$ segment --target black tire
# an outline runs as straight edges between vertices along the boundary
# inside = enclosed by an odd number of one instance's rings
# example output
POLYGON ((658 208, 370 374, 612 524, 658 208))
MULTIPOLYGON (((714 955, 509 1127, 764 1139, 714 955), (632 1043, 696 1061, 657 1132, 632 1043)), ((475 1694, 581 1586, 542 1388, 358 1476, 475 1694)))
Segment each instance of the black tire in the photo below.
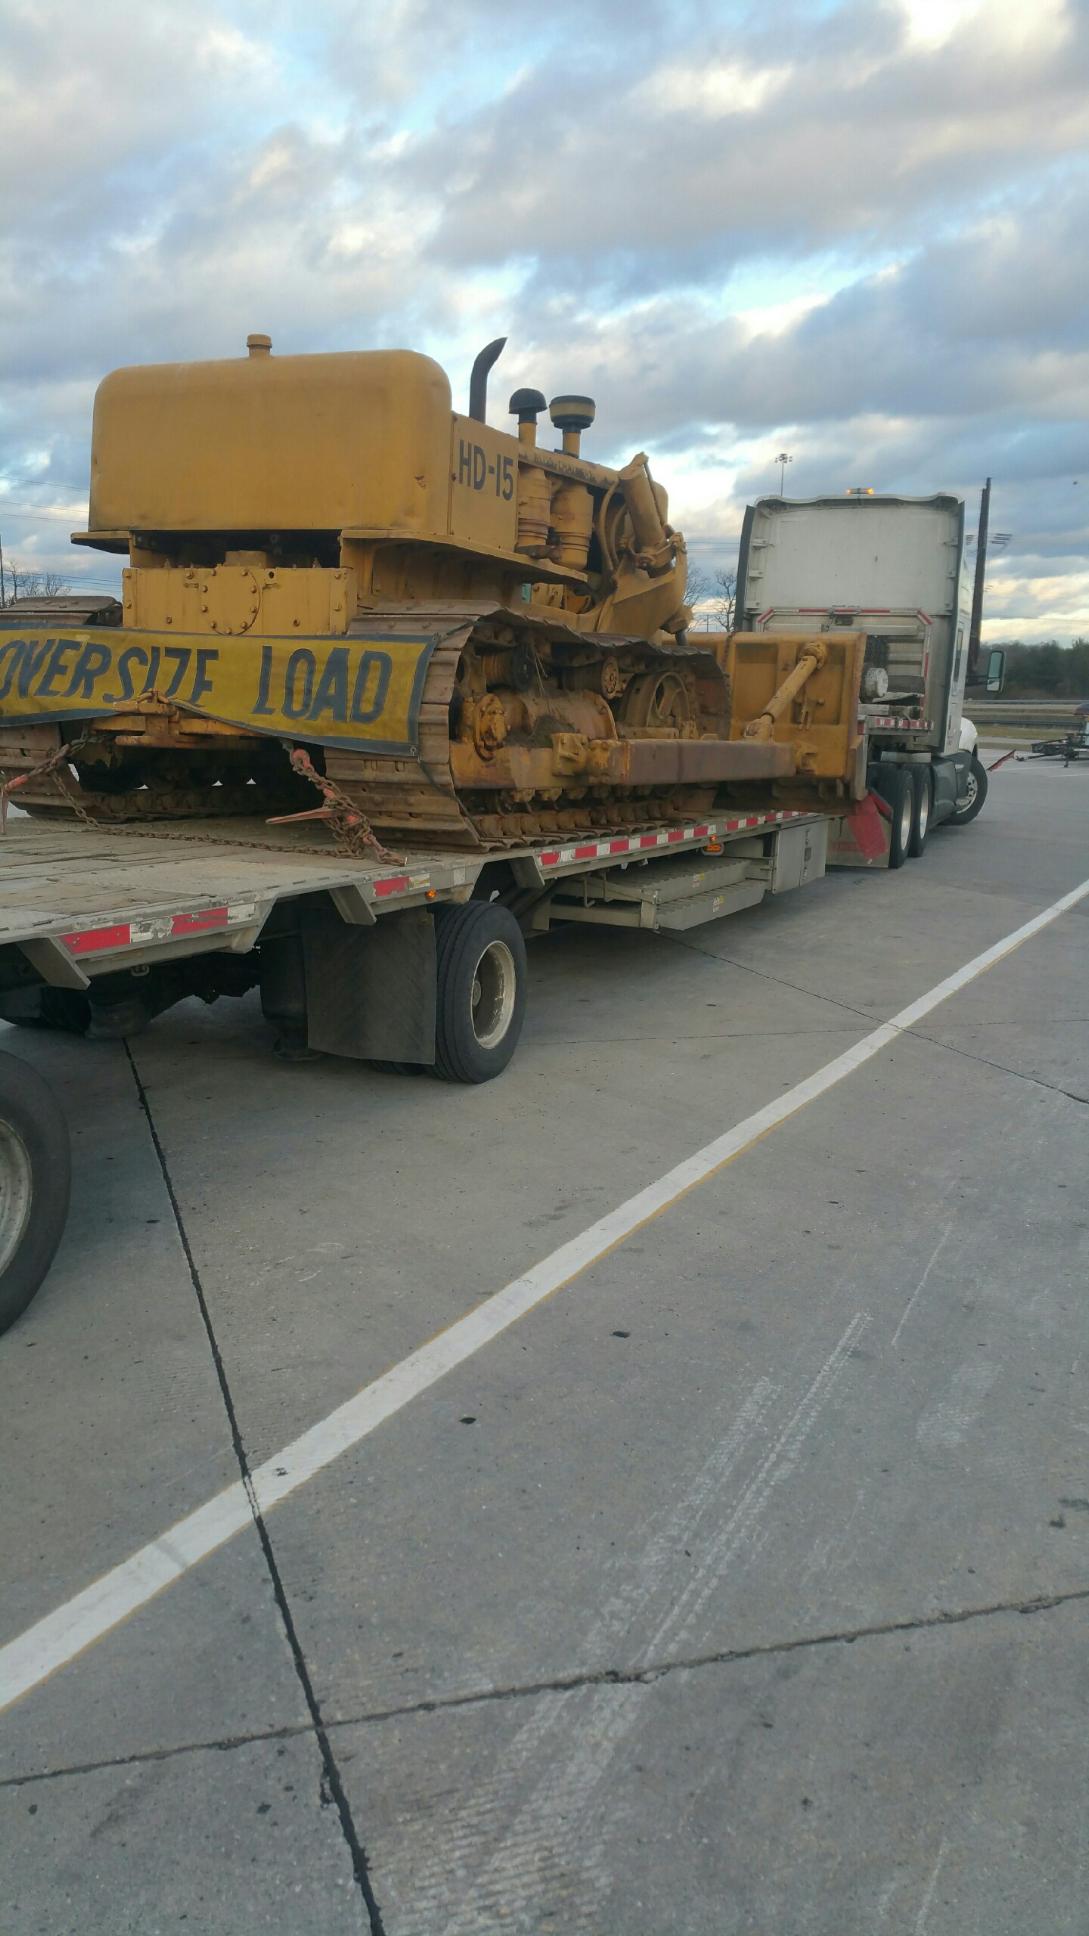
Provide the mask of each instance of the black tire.
POLYGON ((955 809, 947 824, 954 826, 964 826, 972 822, 978 816, 986 800, 988 788, 988 777, 987 770, 978 759, 977 755, 973 754, 969 772, 968 797, 965 804, 955 809))
POLYGON ((871 784, 886 802, 890 810, 890 844, 888 865, 890 870, 901 868, 908 856, 915 817, 915 791, 910 768, 889 763, 878 763, 871 771, 871 784))
POLYGON ((914 792, 912 827, 908 853, 912 857, 921 857, 925 851, 929 832, 933 803, 933 786, 932 775, 928 766, 917 766, 911 769, 914 792))
POLYGON ((510 1061, 520 1035, 525 1012, 527 973, 525 942, 516 919, 499 903, 472 902, 436 910, 437 989, 435 1074, 448 1081, 480 1084, 500 1074, 510 1061))
POLYGON ((15 1056, 0 1053, 0 1334, 23 1313, 46 1275, 62 1235, 68 1211, 70 1184, 70 1148, 66 1120, 51 1090, 35 1069, 15 1056))

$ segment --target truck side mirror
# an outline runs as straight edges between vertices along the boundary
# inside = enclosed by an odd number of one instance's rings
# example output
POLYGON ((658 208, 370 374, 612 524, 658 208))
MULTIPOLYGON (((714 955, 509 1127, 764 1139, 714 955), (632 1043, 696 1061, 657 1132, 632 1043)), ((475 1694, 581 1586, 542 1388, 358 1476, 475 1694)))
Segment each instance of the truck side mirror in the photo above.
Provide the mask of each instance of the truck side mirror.
POLYGON ((1000 694, 1004 685, 1004 665, 1005 655, 1002 649, 992 649, 988 655, 986 679, 986 693, 991 694, 1000 694))

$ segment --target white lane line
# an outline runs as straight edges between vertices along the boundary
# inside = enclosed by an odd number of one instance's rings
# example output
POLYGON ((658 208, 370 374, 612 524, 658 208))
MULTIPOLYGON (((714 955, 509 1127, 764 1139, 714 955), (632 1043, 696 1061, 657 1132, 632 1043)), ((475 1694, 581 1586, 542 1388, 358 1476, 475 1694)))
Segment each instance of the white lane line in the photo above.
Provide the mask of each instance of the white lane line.
MULTIPOLYGON (((1089 879, 966 964, 823 1067, 668 1171, 408 1356, 262 1464, 252 1474, 253 1495, 262 1512, 268 1512, 388 1419, 695 1187, 861 1067, 937 1007, 1089 895, 1089 879)), ((74 1658, 253 1521, 245 1488, 237 1481, 0 1649, 0 1712, 74 1658)))

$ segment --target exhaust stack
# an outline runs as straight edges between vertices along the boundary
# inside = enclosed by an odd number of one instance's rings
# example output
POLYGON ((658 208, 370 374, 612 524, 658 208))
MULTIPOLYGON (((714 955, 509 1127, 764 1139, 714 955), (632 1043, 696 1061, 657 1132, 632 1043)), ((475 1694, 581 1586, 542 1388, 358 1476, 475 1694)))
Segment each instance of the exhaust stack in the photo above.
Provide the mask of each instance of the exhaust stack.
POLYGON ((505 346, 507 339, 503 337, 492 341, 481 350, 474 361, 470 377, 469 404, 469 418, 483 424, 486 420, 487 387, 489 373, 505 346))

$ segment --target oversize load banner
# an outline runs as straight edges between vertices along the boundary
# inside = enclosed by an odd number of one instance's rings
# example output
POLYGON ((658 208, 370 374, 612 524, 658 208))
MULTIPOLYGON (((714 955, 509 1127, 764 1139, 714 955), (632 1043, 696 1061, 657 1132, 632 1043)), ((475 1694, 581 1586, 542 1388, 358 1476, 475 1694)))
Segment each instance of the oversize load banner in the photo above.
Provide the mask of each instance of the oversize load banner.
POLYGON ((182 707, 259 733, 323 744, 365 744, 373 751, 407 755, 415 752, 420 698, 436 636, 264 639, 251 637, 223 638, 94 627, 83 630, 24 633, 0 629, 0 722, 74 721, 103 716, 151 692, 182 707))

